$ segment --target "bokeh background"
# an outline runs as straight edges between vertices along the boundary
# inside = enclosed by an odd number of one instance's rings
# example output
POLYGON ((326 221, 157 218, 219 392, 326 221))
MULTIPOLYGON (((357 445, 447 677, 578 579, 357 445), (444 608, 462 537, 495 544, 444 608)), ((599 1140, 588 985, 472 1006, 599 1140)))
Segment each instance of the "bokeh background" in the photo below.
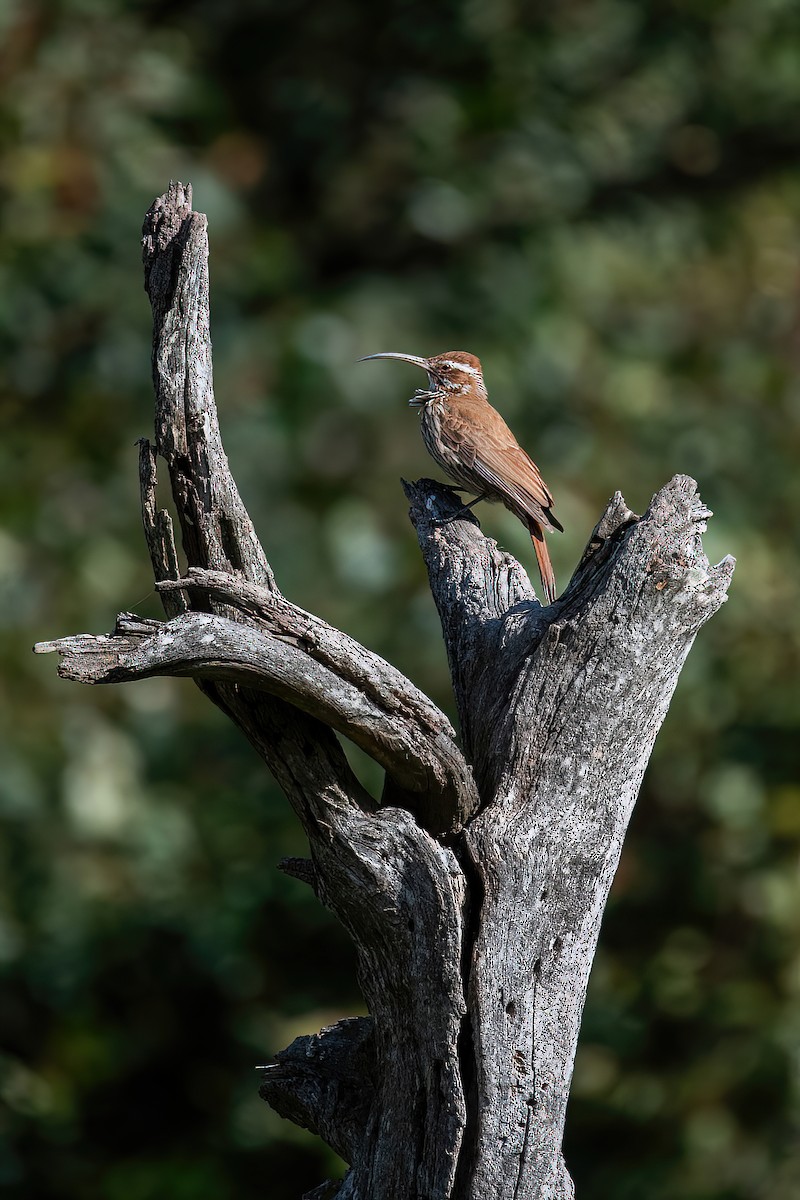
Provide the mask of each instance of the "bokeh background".
MULTIPOLYGON (((637 511, 676 470, 694 474, 715 516, 705 542, 713 561, 730 551, 739 561, 728 604, 702 633, 687 665, 648 773, 606 919, 585 1019, 565 1148, 580 1200, 788 1200, 800 1194, 800 696, 798 287, 800 283, 800 8, 791 0, 437 0, 234 0, 230 1, 4 0, 0 7, 2 242, 0 246, 0 651, 0 1187, 9 1200, 293 1199, 338 1167, 321 1143, 273 1115, 258 1099, 256 1067, 291 1038, 361 1008, 348 941, 307 890, 275 869, 280 857, 304 852, 295 819, 249 747, 186 680, 91 691, 57 680, 54 658, 33 658, 31 643, 69 632, 109 630, 119 608, 158 616, 138 515, 135 438, 150 432, 149 317, 138 256, 142 214, 173 177, 191 181, 209 221, 217 397, 229 458, 285 592, 391 659, 452 713, 445 655, 398 480, 431 472, 406 398, 419 381, 410 367, 353 363, 371 351, 468 349, 482 357, 492 397, 545 471, 567 533, 550 544, 564 583, 609 495, 618 487, 637 511)), ((484 509, 483 528, 528 561, 525 531, 507 513, 484 509)))

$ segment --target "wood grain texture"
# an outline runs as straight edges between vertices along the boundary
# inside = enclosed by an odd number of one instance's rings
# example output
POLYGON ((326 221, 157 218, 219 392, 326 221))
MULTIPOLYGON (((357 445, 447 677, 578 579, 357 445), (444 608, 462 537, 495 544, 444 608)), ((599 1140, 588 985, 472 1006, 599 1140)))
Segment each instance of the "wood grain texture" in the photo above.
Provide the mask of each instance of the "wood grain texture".
POLYGON ((282 1114, 323 1136, 351 1165, 343 1182, 321 1185, 315 1194, 356 1200, 567 1200, 574 1191, 560 1150, 581 1013, 602 915, 644 769, 695 635, 725 599, 734 561, 710 566, 700 541, 708 514, 691 479, 678 475, 657 493, 640 519, 617 493, 609 503, 562 598, 543 610, 523 568, 485 536, 450 488, 427 479, 404 485, 446 643, 459 717, 461 747, 445 716, 389 663, 282 596, 227 466, 213 399, 205 218, 191 211, 191 190, 176 183, 150 208, 144 230, 145 274, 154 314, 155 441, 139 448, 143 524, 166 622, 122 614, 112 635, 63 637, 36 648, 61 654, 60 674, 87 683, 128 681, 158 673, 189 675, 244 733, 278 780, 309 836, 310 860, 288 865, 342 921, 357 949, 359 980, 371 1015, 296 1041, 265 1069, 261 1092, 282 1114), (346 734, 385 768, 387 784, 381 805, 364 791, 348 764, 336 734, 346 734), (181 566, 170 515, 155 503, 158 459, 169 475, 185 563, 181 566))
MULTIPOLYGON (((344 734, 384 768, 396 794, 403 795, 422 823, 440 833, 448 832, 465 796, 476 806, 477 792, 448 720, 397 671, 346 636, 287 604, 276 604, 274 621, 268 613, 255 625, 204 612, 180 612, 168 623, 143 620, 128 612, 119 615, 112 635, 83 635, 40 644, 40 651, 56 651, 63 657, 57 672, 64 678, 89 684, 118 683, 160 675, 183 676, 262 690, 344 734)), ((175 582, 177 588, 225 597, 230 606, 236 604, 236 580, 230 579, 226 589, 215 583, 201 588, 193 577, 175 582)))
POLYGON ((373 1020, 367 1017, 345 1019, 312 1035, 298 1037, 284 1050, 278 1052, 273 1063, 264 1067, 260 1094, 280 1115, 321 1136, 346 1162, 354 1159, 365 1136, 375 1097, 375 1078, 377 1063, 373 1020))
POLYGON ((583 1003, 603 912, 643 773, 686 657, 700 627, 724 601, 735 563, 729 558, 712 568, 700 542, 708 516, 692 479, 678 475, 655 496, 644 518, 630 512, 619 493, 612 497, 561 600, 544 611, 534 600, 515 563, 482 538, 472 513, 459 518, 450 492, 426 481, 406 487, 450 657, 456 695, 482 806, 464 830, 462 855, 474 896, 467 992, 473 1059, 464 1072, 473 1080, 457 1195, 459 1199, 570 1196, 573 1188, 560 1154, 564 1120, 583 1003))

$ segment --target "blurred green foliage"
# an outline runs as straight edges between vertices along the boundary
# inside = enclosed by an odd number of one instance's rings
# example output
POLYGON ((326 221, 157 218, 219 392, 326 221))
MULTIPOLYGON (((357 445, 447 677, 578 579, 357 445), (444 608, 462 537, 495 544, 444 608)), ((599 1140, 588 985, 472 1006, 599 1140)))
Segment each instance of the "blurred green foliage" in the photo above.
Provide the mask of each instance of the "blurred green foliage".
MULTIPOLYGON (((141 284, 138 243, 142 214, 171 177, 193 181, 196 207, 209 214, 217 395, 230 461, 285 591, 394 661, 449 710, 451 703, 444 653, 398 480, 431 472, 406 399, 417 382, 407 371, 353 361, 371 351, 469 349, 482 357, 492 397, 543 468, 568 533, 550 544, 563 583, 613 489, 639 510, 675 470, 695 474, 715 515, 706 540, 711 556, 740 559, 729 602, 694 647, 649 771, 606 919, 579 1052, 566 1148, 581 1200, 789 1200, 800 1192, 800 740, 798 270, 800 255, 800 8, 791 0, 577 0, 522 5, 506 0, 388 0, 373 8, 351 0, 174 0, 6 0, 0 7, 0 144, 2 148, 0 538, 0 812, 0 1187, 10 1200, 293 1198, 337 1167, 324 1148, 269 1112, 257 1098, 254 1066, 293 1037, 361 1007, 348 942, 304 888, 274 869, 280 856, 304 851, 294 818, 246 744, 185 680, 88 693, 56 679, 54 661, 29 655, 34 639, 109 628, 120 607, 158 615, 139 523, 134 438, 150 432, 149 316, 141 284)), ((483 526, 528 562, 525 532, 507 513, 484 511, 483 526)))

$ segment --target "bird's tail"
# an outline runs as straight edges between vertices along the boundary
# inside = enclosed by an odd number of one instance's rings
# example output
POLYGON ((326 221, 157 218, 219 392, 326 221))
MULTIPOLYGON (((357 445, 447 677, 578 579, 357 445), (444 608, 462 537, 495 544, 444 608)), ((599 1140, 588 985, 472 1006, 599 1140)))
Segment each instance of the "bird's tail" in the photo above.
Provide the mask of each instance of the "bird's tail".
POLYGON ((552 604, 557 597, 555 576, 541 525, 533 519, 528 519, 528 526, 537 561, 546 600, 548 604, 552 604))

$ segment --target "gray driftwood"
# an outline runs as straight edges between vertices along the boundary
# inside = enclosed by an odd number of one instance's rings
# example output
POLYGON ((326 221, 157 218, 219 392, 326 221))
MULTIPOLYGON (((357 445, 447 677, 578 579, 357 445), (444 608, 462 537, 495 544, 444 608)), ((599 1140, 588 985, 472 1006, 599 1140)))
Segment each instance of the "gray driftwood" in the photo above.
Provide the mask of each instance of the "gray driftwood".
POLYGON ((262 1094, 282 1115, 318 1133, 350 1163, 344 1181, 317 1190, 344 1200, 561 1200, 574 1194, 560 1148, 582 1006, 601 918, 643 772, 694 636, 725 599, 734 560, 710 566, 700 543, 708 513, 691 478, 677 476, 658 492, 642 518, 629 511, 619 493, 610 501, 562 598, 543 609, 522 567, 483 535, 472 513, 462 513, 451 490, 428 479, 405 485, 449 655, 460 725, 460 744, 445 715, 386 661, 283 598, 232 478, 222 446, 212 392, 206 220, 191 210, 191 190, 177 183, 150 208, 144 227, 145 274, 154 314, 155 444, 141 444, 142 515, 152 563, 168 620, 162 623, 122 613, 111 635, 67 637, 36 647, 61 654, 60 675, 87 683, 121 682, 161 674, 188 675, 242 730, 277 778, 308 834, 311 861, 291 860, 284 868, 306 880, 353 937, 369 1015, 297 1040, 265 1069, 262 1094), (386 770, 382 804, 368 797, 349 767, 335 734, 346 734, 386 770), (155 504, 157 458, 169 475, 186 565, 180 570, 171 517, 155 504))

